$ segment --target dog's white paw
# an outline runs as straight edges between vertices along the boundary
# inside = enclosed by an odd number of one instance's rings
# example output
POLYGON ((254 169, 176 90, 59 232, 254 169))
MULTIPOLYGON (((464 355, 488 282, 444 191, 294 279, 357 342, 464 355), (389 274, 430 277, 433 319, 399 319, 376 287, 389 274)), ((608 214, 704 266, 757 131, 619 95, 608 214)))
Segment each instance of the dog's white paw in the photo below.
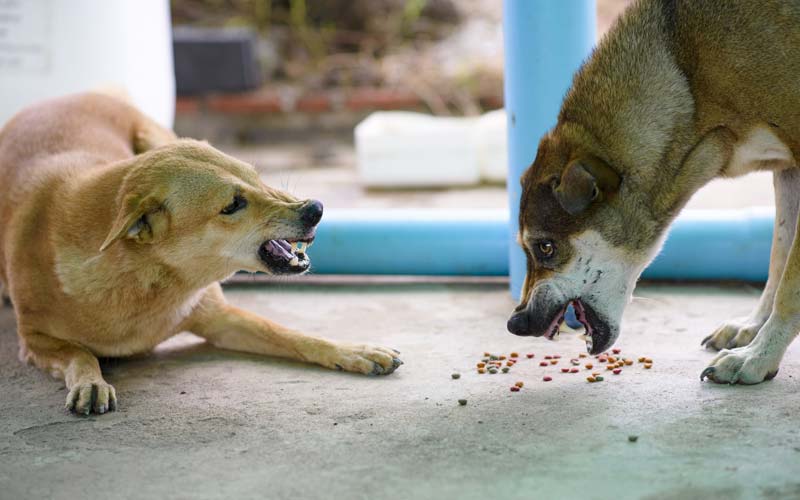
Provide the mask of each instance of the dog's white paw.
POLYGON ((404 363, 397 357, 401 354, 393 349, 363 344, 336 344, 329 355, 325 356, 321 363, 324 366, 334 369, 371 375, 389 375, 404 363))
POLYGON ((98 382, 83 382, 75 384, 70 390, 66 400, 65 409, 74 413, 81 415, 87 415, 93 412, 98 414, 102 414, 107 412, 116 410, 117 404, 117 400, 114 387, 101 380, 98 382))
POLYGON ((767 354, 757 347, 751 346, 732 349, 725 349, 718 354, 701 374, 701 380, 706 378, 717 383, 742 384, 757 384, 771 379, 777 374, 781 357, 767 354))
POLYGON ((715 350, 731 349, 748 345, 755 337, 765 322, 756 320, 749 317, 743 317, 727 321, 717 328, 714 332, 703 339, 700 344, 715 350))

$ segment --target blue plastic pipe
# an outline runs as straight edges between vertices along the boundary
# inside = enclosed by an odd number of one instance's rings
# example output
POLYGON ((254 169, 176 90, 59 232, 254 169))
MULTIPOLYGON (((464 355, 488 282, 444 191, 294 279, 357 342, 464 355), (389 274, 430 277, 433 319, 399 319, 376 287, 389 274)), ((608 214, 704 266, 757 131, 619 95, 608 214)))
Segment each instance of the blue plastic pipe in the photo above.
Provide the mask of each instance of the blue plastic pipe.
MULTIPOLYGON (((505 211, 377 210, 365 215, 363 210, 329 210, 318 229, 316 242, 310 251, 313 273, 328 274, 447 275, 452 276, 503 276, 509 273, 508 253, 510 246, 508 236, 509 214, 505 211)), ((689 210, 681 214, 673 225, 662 251, 644 273, 643 278, 678 280, 732 280, 765 281, 768 272, 774 208, 739 210, 689 210)))
POLYGON ((519 177, 534 160, 539 140, 544 133, 555 125, 562 99, 569 87, 574 73, 589 53, 596 40, 596 0, 505 0, 503 18, 505 57, 505 103, 508 119, 508 159, 509 163, 508 188, 511 214, 508 234, 511 292, 516 299, 519 295, 526 270, 524 255, 515 243, 518 229, 518 212, 520 193, 519 177))

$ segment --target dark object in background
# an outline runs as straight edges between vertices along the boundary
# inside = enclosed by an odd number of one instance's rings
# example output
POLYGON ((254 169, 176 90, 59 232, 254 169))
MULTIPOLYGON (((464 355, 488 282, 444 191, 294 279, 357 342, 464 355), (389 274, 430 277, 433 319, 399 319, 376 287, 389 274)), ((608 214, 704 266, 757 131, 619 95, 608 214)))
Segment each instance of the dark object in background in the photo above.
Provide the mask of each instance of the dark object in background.
POLYGON ((262 81, 256 50, 257 36, 252 30, 237 28, 198 28, 181 26, 173 28, 173 40, 174 62, 177 93, 181 95, 199 94, 209 92, 236 92, 254 89, 260 85, 262 81))

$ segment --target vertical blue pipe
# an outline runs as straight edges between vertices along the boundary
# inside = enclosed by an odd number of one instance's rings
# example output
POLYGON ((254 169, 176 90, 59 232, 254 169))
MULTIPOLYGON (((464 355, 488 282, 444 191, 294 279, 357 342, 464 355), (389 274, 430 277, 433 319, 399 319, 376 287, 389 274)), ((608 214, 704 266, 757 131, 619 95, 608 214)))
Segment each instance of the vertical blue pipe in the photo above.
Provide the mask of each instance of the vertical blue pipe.
POLYGON ((515 299, 519 297, 526 270, 524 255, 516 243, 520 189, 519 178, 534 159, 540 137, 555 124, 562 100, 571 83, 573 74, 593 47, 596 39, 596 0, 505 0, 503 13, 505 57, 505 103, 508 119, 508 153, 509 165, 508 188, 511 219, 509 236, 511 292, 515 299))

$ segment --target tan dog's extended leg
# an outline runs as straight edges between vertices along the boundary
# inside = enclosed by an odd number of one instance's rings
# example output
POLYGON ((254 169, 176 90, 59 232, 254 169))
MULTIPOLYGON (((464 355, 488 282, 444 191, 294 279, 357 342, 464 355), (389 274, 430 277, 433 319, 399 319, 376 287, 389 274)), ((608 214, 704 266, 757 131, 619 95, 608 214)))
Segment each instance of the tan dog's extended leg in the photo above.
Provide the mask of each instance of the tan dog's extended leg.
MULTIPOLYGON (((800 238, 795 237, 791 245, 784 270, 776 291, 771 312, 767 320, 749 345, 733 349, 721 351, 701 374, 701 380, 706 376, 713 381, 721 383, 730 383, 755 384, 772 378, 777 374, 780 363, 787 348, 800 330, 800 301, 797 296, 800 291, 800 238)), ((795 226, 800 225, 800 220, 792 221, 795 226)))
POLYGON ((64 378, 68 391, 65 408, 79 414, 89 415, 92 411, 99 414, 115 410, 117 405, 115 389, 103 379, 97 358, 88 351, 77 345, 63 341, 42 333, 20 329, 20 359, 24 362, 30 362, 57 378, 64 378))
POLYGON ((793 168, 775 172, 773 176, 776 206, 776 210, 768 280, 756 307, 749 316, 730 320, 724 323, 710 335, 703 339, 702 344, 712 349, 719 350, 725 348, 729 349, 748 345, 766 322, 772 312, 774 299, 795 234, 796 224, 800 210, 800 170, 793 168))
POLYGON ((360 344, 355 345, 334 343, 330 341, 305 335, 281 326, 257 315, 227 304, 218 283, 208 288, 203 298, 181 327, 209 340, 214 345, 221 348, 287 358, 316 364, 329 368, 375 375, 390 374, 403 363, 398 357, 399 352, 386 348, 360 344))

